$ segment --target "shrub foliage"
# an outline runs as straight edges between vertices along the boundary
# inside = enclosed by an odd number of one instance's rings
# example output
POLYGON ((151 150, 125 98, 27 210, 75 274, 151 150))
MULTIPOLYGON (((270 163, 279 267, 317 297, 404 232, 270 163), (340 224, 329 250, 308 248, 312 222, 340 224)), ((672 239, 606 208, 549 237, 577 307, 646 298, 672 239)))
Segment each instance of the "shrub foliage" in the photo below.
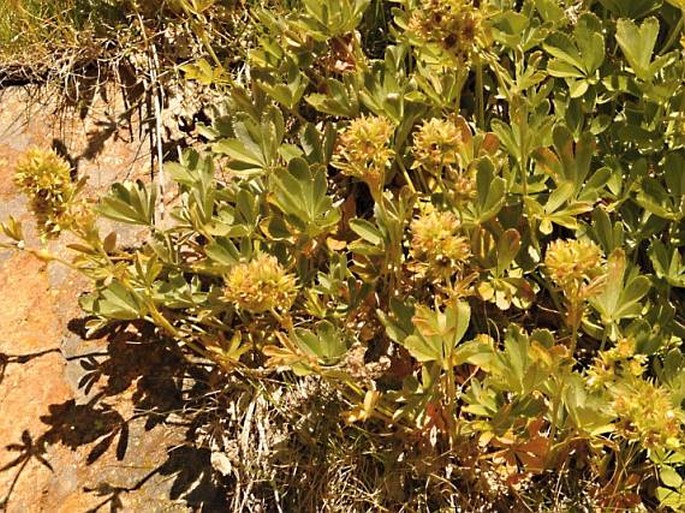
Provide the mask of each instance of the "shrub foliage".
MULTIPOLYGON (((525 503, 542 487, 535 500, 589 500, 602 509, 685 508, 685 410, 684 302, 685 270, 681 249, 685 244, 685 71, 682 2, 595 0, 392 0, 303 0, 284 13, 253 9, 261 34, 246 63, 249 79, 214 84, 225 93, 225 105, 213 106, 212 124, 200 128, 202 143, 165 167, 180 191, 167 220, 155 219, 155 188, 139 182, 116 184, 95 210, 99 216, 146 228, 147 242, 135 249, 117 246, 115 233, 101 238, 95 216, 64 217, 84 210, 80 196, 51 191, 65 187, 61 166, 55 163, 55 183, 44 183, 46 166, 21 165, 19 179, 34 207, 54 233, 57 223, 80 238, 72 265, 93 280, 94 290, 80 300, 95 330, 112 323, 143 319, 156 325, 163 334, 229 372, 252 379, 320 379, 346 404, 336 422, 381 444, 394 443, 397 464, 412 461, 411 480, 375 499, 386 507, 420 508, 419 486, 431 509, 469 503, 459 489, 501 505, 525 503)), ((185 68, 189 78, 211 83, 216 71, 204 60, 185 68)), ((21 229, 13 219, 3 227, 7 236, 21 240, 21 229)))

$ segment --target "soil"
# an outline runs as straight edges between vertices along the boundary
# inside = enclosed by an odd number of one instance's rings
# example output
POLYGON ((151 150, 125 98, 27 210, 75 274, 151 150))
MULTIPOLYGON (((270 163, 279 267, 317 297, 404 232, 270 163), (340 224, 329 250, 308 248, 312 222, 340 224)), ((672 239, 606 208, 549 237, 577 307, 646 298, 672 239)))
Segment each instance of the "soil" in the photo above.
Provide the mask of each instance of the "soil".
MULTIPOLYGON (((78 306, 78 296, 88 288, 84 280, 56 264, 48 265, 26 252, 0 250, 0 358, 0 510, 8 513, 121 511, 148 512, 225 511, 224 492, 209 473, 209 451, 194 447, 194 428, 181 413, 185 396, 199 386, 197 379, 190 379, 182 358, 173 349, 165 349, 143 327, 127 326, 96 340, 83 340, 83 318, 78 306)), ((93 95, 88 105, 69 106, 54 100, 58 95, 38 89, 6 88, 0 96, 0 221, 12 215, 24 222, 29 244, 38 244, 25 203, 12 182, 13 161, 30 146, 53 147, 70 160, 78 176, 89 175, 90 193, 103 193, 113 181, 150 176, 148 145, 135 119, 120 116, 125 106, 103 95, 93 95)), ((68 256, 65 246, 51 242, 51 250, 68 256)), ((124 239, 135 240, 136 232, 120 232, 124 239)))

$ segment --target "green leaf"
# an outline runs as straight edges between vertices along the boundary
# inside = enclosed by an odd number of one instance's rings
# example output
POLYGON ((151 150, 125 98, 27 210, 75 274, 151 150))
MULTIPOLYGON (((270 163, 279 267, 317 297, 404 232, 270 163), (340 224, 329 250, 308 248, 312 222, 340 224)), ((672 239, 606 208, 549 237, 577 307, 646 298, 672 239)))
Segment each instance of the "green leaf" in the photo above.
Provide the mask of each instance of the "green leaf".
POLYGON ((605 43, 602 34, 602 26, 601 22, 597 16, 591 13, 584 13, 579 17, 574 30, 574 39, 580 51, 583 64, 583 69, 588 77, 593 75, 598 68, 602 65, 605 57, 605 43))
POLYGON ((8 222, 4 223, 0 223, 0 230, 8 237, 12 239, 17 242, 22 242, 24 239, 22 223, 12 216, 9 216, 8 222))
POLYGON ((491 22, 494 38, 498 41, 511 48, 516 48, 521 44, 523 35, 527 30, 530 24, 530 20, 528 16, 511 10, 507 10, 493 16, 491 22))
POLYGON ((582 79, 580 80, 568 80, 572 99, 583 96, 589 87, 589 83, 585 79, 594 77, 595 73, 602 64, 605 56, 604 50, 605 46, 602 34, 602 26, 600 21, 594 14, 585 13, 579 17, 574 30, 574 38, 563 32, 555 32, 547 38, 543 46, 546 51, 555 58, 548 63, 548 72, 551 76, 569 79, 582 79))
POLYGON ((494 348, 489 340, 479 337, 468 342, 459 345, 454 352, 453 356, 454 364, 459 365, 466 363, 480 367, 488 367, 491 363, 495 356, 494 348))
POLYGON ((576 429, 594 436, 598 436, 613 431, 612 421, 614 420, 606 400, 601 396, 589 394, 581 378, 576 374, 572 374, 564 379, 565 387, 563 390, 563 403, 565 408, 568 412, 569 418, 576 429))
POLYGON ((324 40, 352 32, 361 21, 364 12, 370 4, 370 0, 304 0, 303 2, 311 29, 320 32, 324 40))
POLYGON ((316 163, 324 165, 328 163, 328 156, 324 154, 322 135, 313 123, 307 123, 300 135, 300 143, 305 157, 310 164, 314 164, 316 163))
POLYGON ((317 110, 324 113, 335 116, 351 118, 358 116, 359 112, 359 102, 357 90, 351 74, 347 74, 343 76, 343 82, 330 78, 326 80, 327 94, 313 93, 306 97, 304 100, 317 110))
POLYGON ((678 248, 669 245, 667 249, 665 244, 659 240, 653 241, 648 250, 649 257, 657 277, 664 279, 671 285, 677 287, 685 287, 685 267, 682 262, 682 257, 678 248))
POLYGON ((613 15, 620 17, 626 17, 634 19, 638 19, 661 7, 662 3, 661 0, 599 0, 600 4, 609 10, 613 15))
POLYGON ((391 316, 379 309, 375 310, 379 319, 385 328, 387 334, 391 340, 402 345, 405 338, 414 331, 414 327, 411 321, 415 311, 414 307, 403 303, 394 298, 390 298, 390 308, 391 316))
POLYGON ((270 97, 288 109, 292 111, 296 109, 300 101, 309 82, 307 76, 298 70, 297 65, 293 64, 288 71, 287 83, 271 84, 262 80, 258 80, 257 83, 261 89, 265 91, 270 97))
POLYGON ((567 34, 560 32, 556 32, 548 37, 544 45, 544 49, 551 55, 566 65, 572 66, 579 72, 576 76, 584 76, 583 72, 584 68, 582 57, 572 38, 567 34))
POLYGON ((427 339, 418 335, 410 335, 402 341, 402 344, 416 360, 420 362, 441 361, 444 359, 443 349, 441 344, 436 342, 432 339, 427 339))
POLYGON ((349 223, 350 229, 365 241, 376 246, 384 246, 384 239, 383 235, 377 227, 368 221, 363 219, 352 219, 349 223))
POLYGON ((415 359, 421 362, 437 361, 445 370, 455 365, 454 356, 454 350, 465 334, 469 326, 470 320, 470 308, 467 303, 459 302, 448 305, 444 311, 436 310, 431 310, 422 305, 416 307, 416 312, 412 320, 416 329, 414 334, 409 336, 401 343, 415 359))
POLYGON ((492 129, 498 138, 503 143, 509 154, 517 161, 521 161, 522 157, 519 141, 513 127, 498 119, 493 119, 491 123, 492 129))
POLYGON ((556 0, 535 0, 535 6, 544 21, 549 22, 563 24, 567 22, 567 19, 564 10, 556 0))
POLYGON ((624 241, 623 227, 621 223, 617 222, 612 226, 610 217, 606 211, 601 207, 597 207, 593 212, 592 216, 593 222, 593 229, 597 239, 606 254, 610 254, 617 248, 622 246, 624 241))
POLYGON ((497 276, 501 276, 509 267, 519 251, 521 244, 521 236, 517 230, 512 228, 505 231, 499 238, 497 248, 497 268, 496 270, 497 276))
POLYGON ((113 281, 109 286, 99 291, 92 305, 92 312, 108 319, 125 320, 132 320, 144 318, 147 313, 142 300, 136 293, 126 287, 121 283, 117 281, 113 281))
POLYGON ((235 139, 225 139, 215 143, 212 147, 212 151, 219 154, 227 156, 235 161, 235 162, 244 166, 242 170, 258 172, 267 165, 260 151, 248 143, 235 139))
POLYGON ((683 490, 674 490, 670 488, 658 487, 656 490, 656 496, 659 501, 661 506, 670 508, 674 511, 682 511, 683 507, 685 507, 685 494, 683 490))
POLYGON ((154 210, 156 199, 156 194, 154 186, 149 192, 146 186, 141 180, 134 182, 114 183, 108 195, 101 199, 100 203, 97 207, 97 211, 102 215, 113 220, 129 224, 152 226, 154 221, 154 210))
POLYGON ((544 206, 544 210, 546 214, 552 214, 560 209, 561 206, 569 200, 573 196, 575 187, 573 183, 569 181, 565 182, 561 182, 560 185, 553 190, 544 206))
POLYGON ((522 395, 526 395, 541 387, 548 378, 555 360, 549 350, 537 341, 531 341, 530 337, 518 326, 513 325, 507 332, 504 344, 504 350, 496 350, 494 359, 490 363, 489 367, 483 367, 483 370, 491 374, 493 379, 492 385, 502 390, 522 395))
POLYGON ((279 158, 279 152, 285 132, 285 123, 281 111, 273 106, 265 109, 259 121, 246 114, 242 113, 233 120, 233 131, 236 137, 219 140, 212 145, 212 149, 215 153, 228 156, 231 160, 229 167, 234 171, 248 176, 260 174, 274 166, 279 158))
POLYGON ((205 253, 210 260, 214 263, 227 268, 227 269, 236 264, 240 261, 240 252, 233 242, 229 238, 223 237, 217 237, 205 247, 205 253))
POLYGON ((685 195, 685 156, 682 151, 680 152, 671 152, 666 155, 663 166, 665 170, 664 177, 669 193, 673 196, 680 199, 681 197, 685 195))
POLYGON ((297 230, 302 232, 313 238, 332 229, 339 222, 340 214, 338 207, 333 205, 333 199, 327 195, 327 181, 325 171, 322 166, 315 165, 310 167, 306 160, 296 157, 289 162, 287 169, 279 169, 271 178, 271 188, 273 192, 272 203, 278 207, 286 216, 286 221, 297 230))
POLYGON ((600 197, 600 192, 608 182, 613 172, 606 166, 595 171, 585 183, 578 197, 579 200, 583 201, 596 202, 600 197))
POLYGON ((625 252, 619 248, 614 250, 608 259, 607 264, 608 269, 606 283, 601 294, 589 301, 600 314, 603 324, 607 327, 611 327, 617 324, 620 320, 637 317, 642 310, 641 299, 647 295, 650 289, 650 280, 645 276, 640 276, 633 272, 628 272, 628 265, 625 252))
POLYGON ((478 223, 482 224, 496 216, 504 205, 506 188, 506 181, 501 177, 494 177, 495 170, 494 165, 487 156, 478 160, 478 168, 476 178, 476 183, 478 195, 476 205, 477 210, 476 214, 478 223))
POLYGON ((317 358, 322 365, 333 365, 338 363, 347 350, 347 346, 340 331, 333 326, 330 322, 323 320, 317 326, 316 333, 311 332, 310 330, 298 328, 294 330, 294 340, 301 350, 308 354, 317 358))
POLYGON ((669 466, 662 466, 659 471, 659 477, 662 483, 667 486, 675 489, 680 488, 683 483, 683 479, 676 470, 669 466))
POLYGON ((590 84, 586 80, 583 79, 579 80, 575 80, 570 83, 569 88, 570 97, 574 99, 582 97, 588 90, 590 84))
POLYGON ((616 39, 627 60, 636 76, 642 80, 649 81, 654 78, 654 71, 651 66, 651 61, 659 31, 659 23, 657 19, 652 17, 645 20, 639 27, 631 20, 623 19, 619 19, 617 23, 616 34, 616 39))
POLYGON ((638 303, 642 298, 646 296, 649 291, 651 286, 650 281, 646 276, 638 276, 628 280, 621 294, 619 307, 615 310, 614 317, 619 319, 637 317, 640 313, 643 307, 638 303))
POLYGON ((643 208, 649 212, 661 218, 674 221, 678 221, 683 217, 684 213, 674 205, 674 199, 658 180, 651 177, 644 177, 641 182, 636 199, 637 203, 643 208))
POLYGON ((185 64, 179 67, 185 74, 185 78, 188 80, 195 80, 205 85, 213 85, 225 83, 227 81, 225 77, 226 73, 226 69, 222 66, 213 67, 208 63, 206 59, 202 58, 197 61, 198 62, 185 64))

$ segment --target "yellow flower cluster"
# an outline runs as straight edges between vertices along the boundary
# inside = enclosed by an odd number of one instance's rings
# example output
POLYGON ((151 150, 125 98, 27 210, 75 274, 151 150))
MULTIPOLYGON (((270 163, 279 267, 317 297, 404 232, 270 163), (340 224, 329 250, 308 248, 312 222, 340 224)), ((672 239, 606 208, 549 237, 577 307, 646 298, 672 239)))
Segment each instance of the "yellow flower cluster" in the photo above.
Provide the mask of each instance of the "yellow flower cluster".
POLYGON ((39 228, 44 235, 49 236, 57 235, 68 222, 68 203, 75 191, 75 187, 71 180, 71 172, 69 164, 53 151, 34 148, 28 151, 17 163, 14 180, 18 187, 29 197, 30 207, 36 218, 39 228))
POLYGON ((588 385, 593 389, 597 390, 612 385, 615 381, 623 376, 630 376, 638 378, 645 372, 645 366, 647 362, 647 356, 635 352, 635 348, 636 344, 633 338, 625 337, 618 340, 613 348, 599 352, 592 365, 588 370, 588 385))
POLYGON ((479 9, 473 6, 472 2, 465 0, 425 0, 421 5, 412 15, 408 24, 408 30, 424 41, 436 44, 462 62, 469 61, 472 50, 483 33, 482 25, 482 15, 479 9))
MULTIPOLYGON (((574 240, 554 240, 548 247, 544 262, 546 269, 554 283, 566 292, 579 292, 583 283, 595 277, 603 262, 601 249, 593 242, 574 240)), ((591 292, 598 293, 599 289, 591 292)))
POLYGON ((253 313, 260 313, 274 309, 286 311, 292 307, 297 291, 295 276, 286 273, 275 257, 261 253, 249 262, 239 264, 232 268, 225 280, 224 299, 237 304, 240 308, 253 313))
POLYGON ((476 181, 473 173, 467 172, 463 172, 459 173, 452 173, 452 176, 449 176, 450 182, 448 193, 455 203, 458 204, 465 201, 469 201, 475 199, 477 195, 476 185, 476 181))
POLYGON ((421 167, 434 174, 440 174, 443 168, 460 164, 460 152, 462 148, 462 137, 459 129, 454 122, 442 119, 432 118, 421 125, 414 136, 413 147, 413 153, 415 160, 414 167, 421 167))
MULTIPOLYGON (((582 321, 587 300, 601 293, 606 282, 606 273, 604 268, 602 251, 595 243, 581 240, 555 240, 548 246, 544 262, 545 267, 551 279, 562 291, 567 301, 566 323, 576 333, 582 321)), ((575 335, 571 342, 572 351, 575 347, 575 335)))
POLYGON ((368 184, 372 192, 382 189, 385 178, 385 170, 394 154, 389 145, 394 132, 394 127, 390 121, 383 117, 362 116, 352 121, 348 127, 340 134, 333 165, 342 170, 345 174, 359 178, 368 184))
POLYGON ((626 438, 636 440, 641 440, 647 448, 673 448, 677 447, 682 436, 682 410, 675 408, 667 390, 643 379, 634 379, 627 387, 619 387, 616 392, 616 398, 614 402, 614 408, 620 420, 619 428, 626 438))
POLYGON ((470 244, 467 238, 458 234, 460 224, 455 215, 450 212, 440 212, 430 208, 411 223, 410 229, 412 234, 412 246, 410 252, 413 258, 426 264, 427 269, 439 270, 449 266, 459 266, 471 256, 470 244))

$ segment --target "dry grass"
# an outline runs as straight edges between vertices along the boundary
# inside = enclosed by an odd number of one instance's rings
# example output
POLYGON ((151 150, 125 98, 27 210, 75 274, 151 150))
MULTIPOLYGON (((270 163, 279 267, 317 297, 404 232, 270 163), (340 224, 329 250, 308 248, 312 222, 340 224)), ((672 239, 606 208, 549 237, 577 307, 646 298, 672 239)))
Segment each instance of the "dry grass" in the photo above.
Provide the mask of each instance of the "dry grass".
POLYGON ((329 384, 316 377, 294 378, 287 375, 252 380, 243 376, 226 376, 224 387, 211 394, 211 403, 204 403, 198 410, 201 435, 196 439, 211 449, 214 468, 228 480, 230 511, 237 513, 262 512, 351 513, 382 512, 420 513, 434 511, 495 513, 512 511, 550 513, 596 511, 599 507, 594 501, 602 492, 578 472, 541 475, 512 487, 474 451, 473 445, 465 442, 459 453, 435 451, 424 439, 405 437, 381 424, 347 425, 340 422, 341 415, 349 406, 341 395, 329 384), (474 464, 467 467, 456 464, 470 457, 474 464))
POLYGON ((250 29, 248 9, 243 3, 232 0, 215 0, 209 9, 197 11, 184 0, 0 0, 0 87, 3 81, 43 81, 57 78, 63 80, 65 75, 79 72, 95 63, 102 68, 117 66, 123 59, 137 64, 146 62, 150 49, 154 48, 159 57, 160 72, 168 73, 184 62, 207 55, 224 59, 242 59, 246 51, 243 44, 250 29))
POLYGON ((119 26, 125 22, 124 13, 120 8, 100 0, 0 0, 0 61, 4 67, 29 67, 41 72, 58 64, 61 58, 68 56, 74 61, 91 59, 104 51, 104 41, 107 35, 115 34, 119 26))

